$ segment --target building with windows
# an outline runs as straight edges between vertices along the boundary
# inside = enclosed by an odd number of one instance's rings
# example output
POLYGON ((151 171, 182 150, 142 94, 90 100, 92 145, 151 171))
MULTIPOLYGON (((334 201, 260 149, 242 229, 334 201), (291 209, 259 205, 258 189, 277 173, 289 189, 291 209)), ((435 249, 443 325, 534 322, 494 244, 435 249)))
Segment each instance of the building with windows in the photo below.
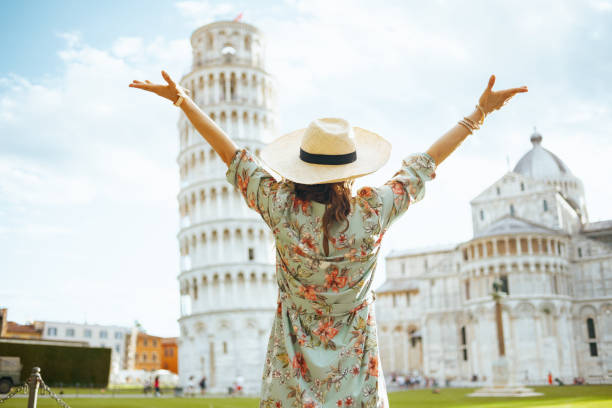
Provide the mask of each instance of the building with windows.
POLYGON ((549 372, 567 383, 579 376, 590 382, 612 382, 612 220, 589 223, 582 181, 554 154, 542 146, 542 136, 536 132, 530 137, 533 147, 518 162, 516 166, 471 201, 473 229, 473 238, 467 242, 430 248, 392 251, 386 259, 387 280, 377 291, 377 316, 382 365, 386 373, 417 374, 458 382, 468 381, 474 376, 491 379, 492 363, 498 356, 493 302, 491 296, 493 280, 500 279, 505 293, 502 316, 506 349, 513 379, 526 383, 544 382, 549 372))
MULTIPOLYGON (((178 122, 179 136, 178 166, 180 171, 180 191, 178 195, 180 222, 178 237, 180 252, 179 274, 181 307, 178 369, 181 382, 184 386, 192 375, 197 379, 207 376, 209 389, 214 392, 225 392, 238 376, 243 376, 245 393, 259 393, 266 346, 276 306, 277 291, 274 279, 274 254, 272 234, 257 213, 247 208, 240 194, 225 179, 227 167, 181 111, 178 122)), ((263 34, 254 26, 240 22, 215 22, 196 29, 191 36, 193 60, 190 72, 181 78, 180 84, 191 91, 192 100, 239 144, 258 154, 264 143, 276 135, 275 89, 274 80, 265 68, 265 46, 263 34)))
POLYGON ((178 338, 173 337, 171 338, 166 338, 162 339, 162 349, 161 364, 161 368, 172 372, 178 375, 178 338))
POLYGON ((130 333, 130 328, 118 326, 109 326, 83 323, 57 322, 43 321, 45 322, 36 322, 43 326, 41 338, 47 340, 53 340, 74 341, 87 343, 91 347, 102 347, 111 349, 111 374, 116 373, 124 367, 124 359, 126 339, 126 335, 130 333))
POLYGON ((147 334, 138 330, 132 330, 132 332, 127 334, 125 343, 127 348, 126 354, 131 356, 125 359, 126 362, 125 369, 132 370, 141 370, 150 371, 162 369, 163 345, 164 338, 147 334))

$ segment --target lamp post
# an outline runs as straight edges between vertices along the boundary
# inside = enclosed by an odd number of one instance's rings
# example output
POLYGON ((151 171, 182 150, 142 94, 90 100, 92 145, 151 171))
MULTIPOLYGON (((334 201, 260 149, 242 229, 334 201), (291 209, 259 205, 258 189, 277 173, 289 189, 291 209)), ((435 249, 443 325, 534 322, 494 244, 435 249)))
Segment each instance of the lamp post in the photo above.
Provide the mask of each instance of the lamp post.
POLYGON ((491 295, 495 305, 495 319, 497 335, 498 352, 498 356, 492 363, 492 386, 479 389, 467 396, 477 397, 511 397, 538 396, 543 394, 534 392, 532 389, 526 388, 516 382, 510 377, 509 363, 506 357, 505 349, 503 323, 502 316, 502 306, 501 301, 508 294, 503 291, 504 287, 503 281, 497 277, 493 283, 493 291, 491 295))
POLYGON ((500 279, 496 279, 493 283, 493 288, 492 297, 495 303, 495 317, 497 330, 498 348, 499 357, 501 358, 505 357, 504 329, 503 328, 502 311, 501 300, 503 297, 505 292, 502 291, 503 285, 502 281, 500 279))

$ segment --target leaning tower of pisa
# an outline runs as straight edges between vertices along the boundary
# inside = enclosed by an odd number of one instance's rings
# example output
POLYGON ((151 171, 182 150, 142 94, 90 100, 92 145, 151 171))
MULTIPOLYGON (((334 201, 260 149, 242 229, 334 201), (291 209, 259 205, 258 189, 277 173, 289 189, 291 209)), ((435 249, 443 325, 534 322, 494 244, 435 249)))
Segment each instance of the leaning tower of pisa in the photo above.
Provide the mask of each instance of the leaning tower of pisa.
MULTIPOLYGON (((205 375, 210 390, 223 392, 241 376, 244 380, 245 392, 258 393, 269 332, 276 304, 276 287, 274 281, 273 237, 257 213, 247 208, 238 192, 225 179, 227 167, 181 111, 178 123, 180 140, 179 145, 180 190, 179 195, 180 223, 178 236, 180 251, 180 271, 179 275, 181 303, 179 354, 179 373, 181 384, 186 385, 192 376, 196 383, 205 375)), ((276 121, 274 81, 265 68, 265 45, 262 33, 254 26, 240 22, 215 22, 196 29, 191 36, 193 56, 191 71, 181 79, 180 84, 192 91, 192 99, 239 144, 258 154, 264 143, 275 137, 276 121)))

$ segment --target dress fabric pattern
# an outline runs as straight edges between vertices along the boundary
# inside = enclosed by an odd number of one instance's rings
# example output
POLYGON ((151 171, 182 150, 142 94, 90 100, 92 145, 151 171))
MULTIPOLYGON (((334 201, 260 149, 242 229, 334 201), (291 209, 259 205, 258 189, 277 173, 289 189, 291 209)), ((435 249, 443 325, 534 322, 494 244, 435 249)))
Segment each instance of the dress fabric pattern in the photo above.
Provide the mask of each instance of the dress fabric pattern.
POLYGON ((351 211, 348 217, 348 225, 330 225, 329 257, 324 254, 322 219, 326 206, 318 202, 298 199, 291 181, 277 181, 261 165, 259 161, 249 150, 242 148, 233 157, 226 174, 227 180, 239 190, 249 207, 259 213, 274 234, 276 249, 276 278, 279 289, 275 316, 269 339, 263 371, 260 406, 266 408, 388 407, 384 377, 380 363, 374 310, 372 284, 381 241, 388 228, 413 203, 421 200, 425 192, 425 182, 435 178, 436 163, 428 153, 413 153, 403 160, 400 170, 381 187, 361 187, 351 201, 351 211))

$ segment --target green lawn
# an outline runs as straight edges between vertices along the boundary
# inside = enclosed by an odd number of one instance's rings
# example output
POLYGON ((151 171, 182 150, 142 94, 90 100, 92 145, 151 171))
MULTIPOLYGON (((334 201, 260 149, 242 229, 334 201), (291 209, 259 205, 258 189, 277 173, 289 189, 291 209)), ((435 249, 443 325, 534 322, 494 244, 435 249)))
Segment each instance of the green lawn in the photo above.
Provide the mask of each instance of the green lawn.
MULTIPOLYGON (((546 394, 542 397, 518 398, 471 398, 466 396, 473 389, 442 389, 441 394, 434 394, 429 390, 417 390, 389 393, 391 408, 400 407, 418 408, 423 407, 468 407, 491 408, 517 407, 562 408, 607 408, 612 407, 612 386, 566 386, 564 387, 536 387, 537 391, 546 394)), ((101 408, 105 407, 140 408, 235 408, 258 407, 258 400, 245 398, 170 398, 158 399, 149 397, 147 398, 83 398, 73 399, 67 398, 66 402, 73 408, 101 408)), ((5 408, 26 407, 26 399, 12 399, 3 404, 5 408)), ((57 407, 57 403, 44 396, 39 400, 38 407, 43 408, 57 407)))

